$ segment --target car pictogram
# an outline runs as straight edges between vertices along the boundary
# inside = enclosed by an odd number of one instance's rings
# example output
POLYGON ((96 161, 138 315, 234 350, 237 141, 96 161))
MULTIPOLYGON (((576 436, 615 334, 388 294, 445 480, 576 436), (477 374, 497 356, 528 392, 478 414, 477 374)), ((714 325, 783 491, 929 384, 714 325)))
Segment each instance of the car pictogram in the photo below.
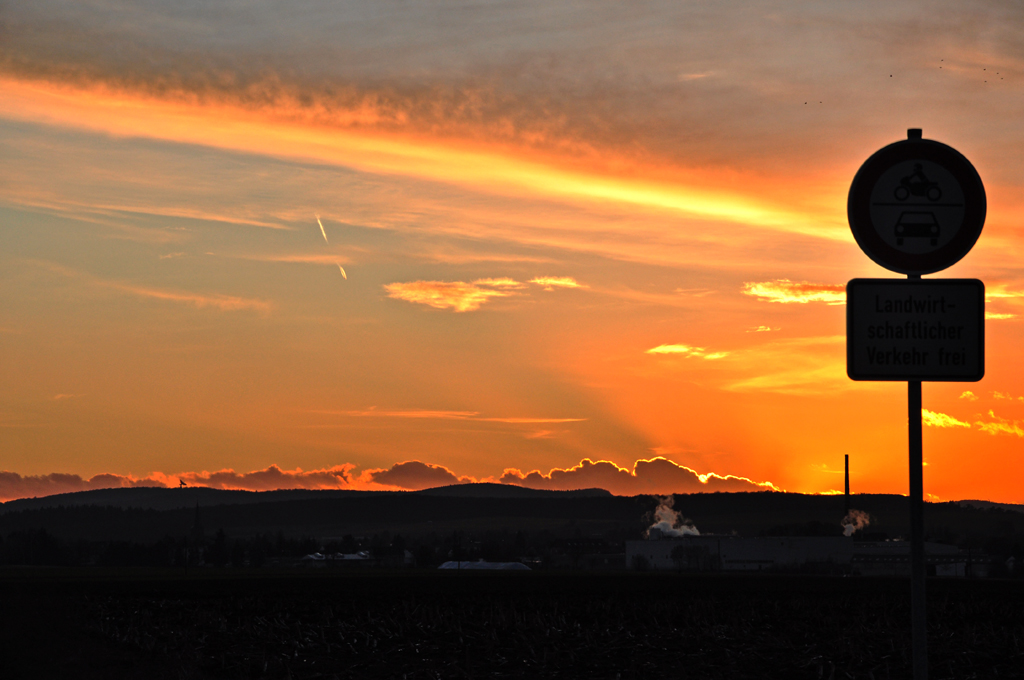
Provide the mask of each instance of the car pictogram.
POLYGON ((922 211, 906 211, 901 213, 895 227, 895 233, 897 244, 902 246, 905 238, 929 238, 932 246, 937 245, 940 229, 934 213, 922 211))

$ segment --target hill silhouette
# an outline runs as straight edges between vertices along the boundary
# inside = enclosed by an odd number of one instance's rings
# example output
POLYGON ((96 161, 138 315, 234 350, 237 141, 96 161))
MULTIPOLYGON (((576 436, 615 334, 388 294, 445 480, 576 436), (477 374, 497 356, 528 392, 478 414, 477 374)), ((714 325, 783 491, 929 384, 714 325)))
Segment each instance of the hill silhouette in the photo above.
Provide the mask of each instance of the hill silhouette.
POLYGON ((0 514, 16 511, 61 507, 96 506, 160 510, 169 510, 195 506, 197 502, 202 506, 248 504, 317 498, 341 498, 381 492, 342 490, 307 490, 301 489, 254 492, 245 490, 226 490, 202 487, 171 488, 159 487, 133 487, 90 490, 58 494, 42 497, 13 500, 0 504, 0 514))
POLYGON ((543 490, 526 488, 510 484, 490 483, 475 483, 471 484, 459 484, 433 488, 412 492, 419 495, 470 498, 578 498, 611 497, 613 494, 606 490, 597 488, 570 490, 543 490))
MULTIPOLYGON (((155 542, 165 537, 187 537, 196 521, 197 507, 201 524, 209 534, 223 529, 232 538, 271 534, 327 540, 348 535, 400 534, 408 539, 461 532, 472 537, 491 533, 526 532, 567 538, 598 537, 615 542, 641 536, 659 500, 652 496, 620 497, 601 490, 538 491, 505 485, 478 484, 449 486, 417 492, 295 491, 246 492, 205 489, 119 489, 83 492, 5 503, 0 518, 0 536, 19 531, 45 531, 64 540, 155 542)), ((674 508, 705 534, 772 535, 833 535, 840 532, 845 500, 840 496, 817 496, 772 492, 745 492, 676 495, 674 508)), ((1024 535, 1024 513, 1001 507, 978 508, 967 503, 926 503, 926 529, 931 541, 960 542, 986 537, 1014 542, 1024 535)), ((908 534, 908 502, 905 496, 873 494, 852 495, 852 506, 870 515, 870 524, 864 531, 879 537, 897 538, 908 534)))
POLYGON ((239 505, 305 500, 320 500, 336 498, 351 498, 399 494, 472 498, 552 498, 611 497, 611 493, 602 489, 588 489, 564 491, 552 490, 538 490, 507 484, 475 483, 450 485, 415 491, 308 490, 301 489, 264 491, 226 490, 203 487, 172 488, 156 487, 113 488, 81 491, 34 498, 17 499, 0 504, 0 514, 15 511, 60 507, 97 506, 160 510, 170 510, 196 506, 239 505))

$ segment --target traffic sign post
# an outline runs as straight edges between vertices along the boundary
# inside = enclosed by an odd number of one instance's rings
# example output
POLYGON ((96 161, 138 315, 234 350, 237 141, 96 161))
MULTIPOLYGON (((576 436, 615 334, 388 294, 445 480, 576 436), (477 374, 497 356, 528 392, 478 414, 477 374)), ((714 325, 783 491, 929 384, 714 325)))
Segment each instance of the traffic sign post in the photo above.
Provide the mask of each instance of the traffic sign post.
POLYGON ((889 145, 872 155, 861 167, 851 185, 847 206, 850 226, 857 243, 870 258, 887 269, 907 275, 907 279, 853 279, 847 285, 847 373, 852 380, 907 381, 911 563, 912 656, 914 680, 928 680, 923 500, 922 381, 979 381, 984 375, 984 283, 973 279, 947 279, 921 280, 921 275, 937 272, 956 263, 973 247, 983 229, 987 199, 981 179, 969 161, 952 147, 922 137, 921 129, 909 129, 908 139, 889 145))
POLYGON ((850 226, 857 243, 872 260, 886 268, 899 273, 915 276, 937 272, 959 261, 973 246, 982 231, 987 207, 984 187, 977 172, 969 161, 953 148, 935 141, 922 139, 920 129, 908 130, 908 139, 887 146, 872 155, 860 168, 852 183, 847 206, 850 226))
POLYGON ((984 376, 984 283, 975 279, 906 280, 880 279, 854 279, 847 284, 847 364, 849 377, 856 380, 893 381, 977 381, 984 376))

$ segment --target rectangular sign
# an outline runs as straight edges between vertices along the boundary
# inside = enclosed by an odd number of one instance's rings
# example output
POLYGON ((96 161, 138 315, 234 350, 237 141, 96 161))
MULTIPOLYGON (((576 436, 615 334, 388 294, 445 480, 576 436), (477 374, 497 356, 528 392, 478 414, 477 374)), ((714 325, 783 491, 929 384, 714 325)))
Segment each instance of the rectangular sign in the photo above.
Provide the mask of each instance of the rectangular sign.
POLYGON ((847 285, 847 373, 852 380, 891 381, 979 381, 984 375, 984 283, 975 279, 853 279, 847 285))

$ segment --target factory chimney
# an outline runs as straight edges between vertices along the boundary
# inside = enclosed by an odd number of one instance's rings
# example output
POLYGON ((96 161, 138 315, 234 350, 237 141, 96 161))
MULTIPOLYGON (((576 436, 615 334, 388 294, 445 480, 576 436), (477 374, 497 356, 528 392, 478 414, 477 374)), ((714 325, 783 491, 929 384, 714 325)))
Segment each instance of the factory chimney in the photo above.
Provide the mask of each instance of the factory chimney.
POLYGON ((849 465, 849 456, 847 453, 845 456, 845 510, 847 515, 849 515, 850 509, 850 488, 849 465))

